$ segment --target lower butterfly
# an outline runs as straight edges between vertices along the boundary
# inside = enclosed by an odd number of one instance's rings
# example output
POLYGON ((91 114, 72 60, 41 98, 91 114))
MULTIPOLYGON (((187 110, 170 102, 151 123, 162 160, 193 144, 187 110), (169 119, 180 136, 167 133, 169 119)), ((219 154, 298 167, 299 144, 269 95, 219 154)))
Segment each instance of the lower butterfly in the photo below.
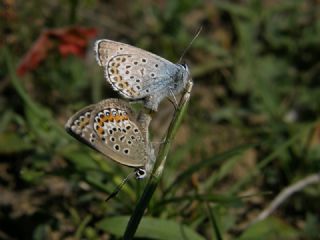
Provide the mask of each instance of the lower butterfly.
POLYGON ((85 107, 73 115, 68 121, 65 126, 68 133, 89 146, 115 161, 126 166, 136 168, 135 174, 137 178, 144 178, 149 174, 155 160, 154 151, 152 145, 149 141, 148 131, 148 127, 151 120, 150 116, 144 113, 137 114, 132 111, 129 104, 119 99, 107 99, 95 104, 85 107))

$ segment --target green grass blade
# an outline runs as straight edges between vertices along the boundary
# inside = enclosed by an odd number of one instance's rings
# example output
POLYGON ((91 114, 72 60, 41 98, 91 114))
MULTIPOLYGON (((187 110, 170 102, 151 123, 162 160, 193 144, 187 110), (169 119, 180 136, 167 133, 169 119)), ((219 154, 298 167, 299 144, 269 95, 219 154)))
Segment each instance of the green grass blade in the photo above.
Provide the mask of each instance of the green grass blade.
POLYGON ((237 155, 241 153, 250 148, 254 147, 255 146, 251 144, 249 145, 245 145, 237 147, 229 151, 214 156, 208 159, 205 159, 191 166, 187 169, 175 179, 172 183, 166 190, 164 194, 164 197, 176 187, 184 181, 190 179, 192 174, 202 169, 210 166, 217 163, 237 155))
POLYGON ((220 229, 217 222, 215 218, 214 209, 213 210, 207 202, 206 205, 206 206, 209 218, 213 228, 215 235, 215 239, 219 240, 223 240, 220 229))

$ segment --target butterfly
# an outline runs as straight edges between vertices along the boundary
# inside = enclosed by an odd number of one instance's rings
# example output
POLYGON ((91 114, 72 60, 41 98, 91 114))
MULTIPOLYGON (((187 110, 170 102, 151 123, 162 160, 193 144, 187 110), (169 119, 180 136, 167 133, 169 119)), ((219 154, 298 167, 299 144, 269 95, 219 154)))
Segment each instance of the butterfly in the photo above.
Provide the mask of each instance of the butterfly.
POLYGON ((126 44, 105 39, 101 40, 98 40, 95 45, 96 59, 99 65, 104 67, 105 75, 106 80, 110 83, 114 90, 118 91, 122 96, 130 100, 144 100, 144 106, 154 111, 157 111, 159 103, 166 97, 179 93, 186 85, 191 78, 188 66, 185 64, 175 64, 159 56, 139 48, 126 44))
POLYGON ((70 117, 65 126, 68 133, 82 142, 118 163, 130 167, 136 168, 136 178, 145 178, 150 172, 155 159, 153 147, 148 138, 148 128, 151 118, 148 114, 142 113, 138 115, 133 111, 128 103, 120 99, 110 98, 89 106, 85 107, 70 117))

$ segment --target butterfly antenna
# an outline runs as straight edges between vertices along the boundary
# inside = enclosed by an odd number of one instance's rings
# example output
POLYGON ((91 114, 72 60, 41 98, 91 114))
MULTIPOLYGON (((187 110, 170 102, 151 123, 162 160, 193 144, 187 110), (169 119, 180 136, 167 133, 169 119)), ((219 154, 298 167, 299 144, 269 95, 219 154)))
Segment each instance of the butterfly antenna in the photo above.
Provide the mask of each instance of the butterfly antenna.
POLYGON ((110 200, 110 199, 114 197, 119 193, 126 182, 135 175, 136 172, 133 172, 129 174, 115 189, 107 198, 105 201, 106 202, 110 200))
POLYGON ((200 26, 192 40, 191 40, 189 44, 184 50, 178 62, 178 63, 182 63, 181 62, 186 53, 190 48, 193 43, 199 35, 202 30, 202 26, 200 26))

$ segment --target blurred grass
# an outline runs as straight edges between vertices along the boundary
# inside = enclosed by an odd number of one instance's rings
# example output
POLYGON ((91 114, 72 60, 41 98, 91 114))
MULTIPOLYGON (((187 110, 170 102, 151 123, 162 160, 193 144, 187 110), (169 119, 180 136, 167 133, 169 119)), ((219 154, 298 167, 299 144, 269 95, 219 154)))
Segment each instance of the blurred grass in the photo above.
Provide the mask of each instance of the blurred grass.
MULTIPOLYGON (((319 239, 319 214, 320 186, 315 184, 296 194, 282 205, 273 216, 256 225, 247 226, 283 188, 312 173, 319 172, 320 166, 319 110, 320 106, 319 68, 320 38, 319 4, 315 1, 288 0, 275 2, 251 0, 240 3, 221 1, 131 1, 64 1, 58 0, 47 2, 35 0, 22 3, 14 0, 1 2, 0 27, 0 78, 0 156, 0 239, 119 239, 138 199, 142 193, 146 182, 130 180, 116 198, 104 203, 105 198, 131 170, 107 160, 70 137, 64 132, 63 127, 69 116, 80 108, 104 98, 117 96, 103 80, 103 71, 96 66, 91 45, 84 60, 74 56, 62 57, 53 50, 38 68, 23 77, 16 76, 15 70, 24 55, 44 29, 67 27, 68 25, 97 27, 100 37, 126 42, 151 51, 174 62, 178 59, 200 25, 204 29, 185 57, 191 68, 195 84, 188 112, 169 155, 164 175, 143 219, 137 235, 142 238, 168 239, 169 234, 179 234, 179 226, 197 239, 319 239)), ((151 130, 154 138, 160 138, 172 107, 164 101, 152 122, 151 130)))

